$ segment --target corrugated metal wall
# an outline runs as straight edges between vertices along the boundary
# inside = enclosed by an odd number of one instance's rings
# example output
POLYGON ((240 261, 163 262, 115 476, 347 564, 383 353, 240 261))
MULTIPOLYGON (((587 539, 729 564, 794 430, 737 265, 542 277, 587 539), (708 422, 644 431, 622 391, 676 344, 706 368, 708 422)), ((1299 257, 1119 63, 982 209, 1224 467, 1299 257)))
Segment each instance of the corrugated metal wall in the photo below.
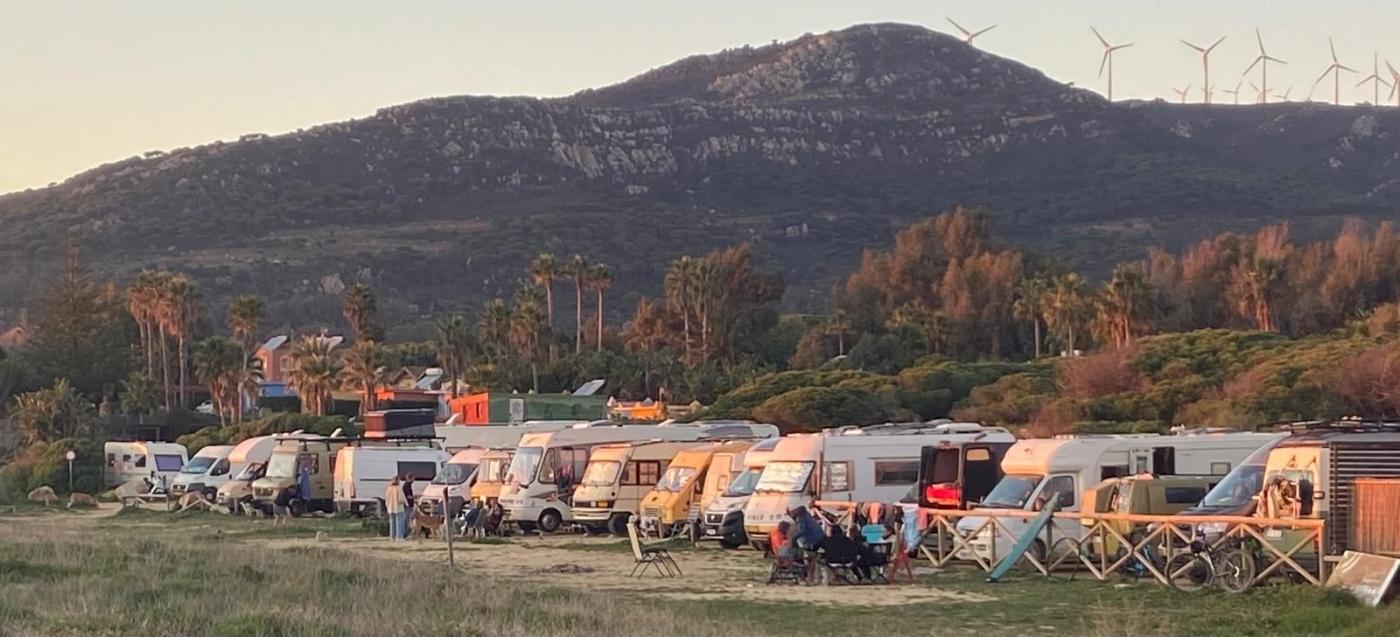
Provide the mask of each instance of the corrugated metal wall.
MULTIPOLYGON (((1331 500, 1329 505, 1328 536, 1331 553, 1339 553, 1345 548, 1355 548, 1353 517, 1373 515, 1369 512, 1362 513, 1358 508, 1356 485, 1359 478, 1400 478, 1400 450, 1393 445, 1379 445, 1372 443, 1350 443, 1339 441, 1334 444, 1331 483, 1333 492, 1326 494, 1331 500)), ((1400 527, 1400 523, 1393 514, 1400 506, 1400 501, 1392 501, 1388 506, 1392 514, 1389 519, 1392 526, 1400 527)))

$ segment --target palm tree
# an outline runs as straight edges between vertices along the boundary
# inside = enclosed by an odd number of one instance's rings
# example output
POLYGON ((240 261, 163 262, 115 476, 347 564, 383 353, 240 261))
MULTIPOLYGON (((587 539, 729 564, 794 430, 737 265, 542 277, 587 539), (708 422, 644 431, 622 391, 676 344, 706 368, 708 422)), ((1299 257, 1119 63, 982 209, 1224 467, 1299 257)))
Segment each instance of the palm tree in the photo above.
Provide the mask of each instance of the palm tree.
POLYGON ((377 300, 372 290, 367 284, 357 283, 346 290, 342 298, 343 302, 343 314, 357 340, 381 340, 380 329, 375 323, 377 311, 377 300))
MULTIPOLYGON (((243 371, 245 375, 262 331, 265 318, 265 306, 262 300, 250 295, 238 295, 231 300, 227 312, 226 323, 234 339, 239 342, 243 350, 243 371)), ((235 418, 235 422, 241 422, 243 414, 243 404, 248 395, 243 393, 240 388, 239 404, 235 418)))
POLYGON ((1264 331, 1275 331, 1274 316, 1274 307, 1283 279, 1283 269, 1278 260, 1260 257, 1256 257, 1252 262, 1235 270, 1235 287, 1238 291, 1236 301, 1240 313, 1252 320, 1257 329, 1264 331))
POLYGON ((458 395, 458 381, 465 368, 471 349, 471 332, 464 318, 460 315, 453 315, 439 320, 436 324, 434 346, 439 360, 449 378, 451 385, 451 397, 455 399, 458 395))
POLYGON ((937 353, 941 353, 947 325, 946 315, 942 312, 932 311, 921 302, 903 304, 894 310, 887 324, 893 327, 906 326, 914 328, 923 338, 930 351, 937 353))
POLYGON ((530 293, 528 288, 524 288, 517 295, 511 317, 509 332, 509 341, 520 356, 531 365, 534 391, 538 391, 538 366, 540 337, 544 327, 544 317, 535 294, 530 293))
POLYGON ((844 310, 838 309, 830 314, 825 322, 824 327, 828 335, 836 336, 838 344, 838 355, 845 356, 845 336, 852 328, 851 323, 848 316, 844 310))
POLYGON ((152 271, 150 275, 144 295, 148 302, 147 315, 153 324, 160 354, 161 370, 160 377, 163 393, 162 401, 167 412, 173 410, 168 349, 168 342, 175 316, 174 303, 172 295, 172 285, 173 277, 170 273, 162 271, 152 271))
MULTIPOLYGON (((560 274, 561 267, 557 257, 551 253, 540 253, 532 262, 529 270, 535 284, 544 289, 547 321, 551 329, 555 327, 554 318, 554 308, 552 292, 552 285, 560 274)), ((550 362, 554 362, 557 356, 557 350, 556 343, 551 339, 549 347, 550 362)))
POLYGON ((684 354, 687 364, 692 360, 691 311, 694 304, 694 291, 696 279, 695 260, 687 255, 675 260, 669 265, 665 275, 664 287, 667 307, 682 318, 684 354))
POLYGON ((585 280, 589 273, 590 265, 586 257, 577 254, 572 257, 565 271, 573 278, 576 289, 576 312, 575 353, 581 353, 583 331, 582 326, 582 294, 585 280))
POLYGON ((1153 291, 1141 269, 1127 264, 1119 264, 1113 271, 1097 300, 1099 321, 1103 326, 1103 330, 1117 349, 1129 344, 1135 336, 1145 329, 1153 314, 1153 291))
POLYGON ((1056 278, 1050 288, 1048 300, 1048 323, 1060 330, 1064 335, 1064 341, 1071 357, 1076 349, 1076 335, 1086 318, 1087 313, 1086 294, 1086 285, 1084 280, 1078 273, 1069 273, 1056 278))
POLYGON ((160 273, 144 269, 129 284, 126 297, 128 311, 138 325, 142 350, 146 366, 145 370, 147 378, 155 377, 155 361, 156 337, 155 332, 157 316, 158 288, 160 284, 160 273))
POLYGON ((304 337, 294 344, 289 355, 290 368, 287 372, 289 385, 298 393, 302 401, 302 411, 324 416, 327 399, 341 373, 342 366, 338 358, 334 355, 332 338, 312 335, 304 337))
POLYGON ((27 444, 71 438, 90 434, 93 423, 93 404, 75 390, 66 378, 60 378, 49 388, 17 395, 14 400, 12 417, 27 444))
POLYGON ((700 325, 700 356, 702 362, 706 361, 711 353, 710 342, 710 325, 711 313, 720 291, 720 284, 717 269, 711 260, 702 258, 693 262, 691 290, 692 300, 700 325))
POLYGON ((361 416, 377 408, 377 391, 387 378, 385 367, 387 357, 383 348, 371 340, 358 340, 342 357, 343 368, 339 371, 343 383, 356 386, 360 393, 360 412, 361 416))
POLYGON ((199 314, 198 294, 192 279, 182 274, 174 277, 171 286, 171 297, 173 317, 172 324, 174 328, 173 334, 177 340, 177 346, 179 366, 179 403, 182 408, 189 408, 189 359, 188 344, 192 337, 199 314))
POLYGON ((603 347, 604 319, 603 315, 604 305, 604 291, 610 287, 614 280, 613 275, 605 264, 600 263, 592 266, 589 270, 587 280, 589 287, 596 292, 596 350, 601 352, 603 347))
POLYGON ((159 403, 157 398, 154 384, 150 377, 139 372, 131 372, 122 384, 120 403, 121 412, 130 416, 143 416, 154 411, 159 403))
POLYGON ((476 327, 478 340, 481 344, 483 351, 491 362, 499 362, 507 354, 510 344, 510 334, 511 312, 505 301, 499 298, 494 298, 488 302, 478 315, 476 327))
POLYGON ((239 344, 233 340, 221 337, 211 337, 199 342, 195 347, 194 356, 195 377, 208 388, 211 401, 222 425, 228 424, 228 414, 237 411, 238 393, 240 389, 240 380, 246 363, 246 359, 239 344))
POLYGON ((1037 276, 1023 279, 1018 288, 1012 308, 1013 314, 1016 319, 1030 321, 1033 325, 1034 351, 1034 358, 1039 359, 1042 355, 1042 339, 1041 324, 1046 313, 1048 284, 1044 278, 1037 276))
POLYGON ((667 318, 664 314, 663 310, 648 298, 644 298, 639 301, 633 317, 626 327, 624 345, 628 351, 636 353, 651 353, 657 351, 666 344, 667 339, 666 328, 667 318))

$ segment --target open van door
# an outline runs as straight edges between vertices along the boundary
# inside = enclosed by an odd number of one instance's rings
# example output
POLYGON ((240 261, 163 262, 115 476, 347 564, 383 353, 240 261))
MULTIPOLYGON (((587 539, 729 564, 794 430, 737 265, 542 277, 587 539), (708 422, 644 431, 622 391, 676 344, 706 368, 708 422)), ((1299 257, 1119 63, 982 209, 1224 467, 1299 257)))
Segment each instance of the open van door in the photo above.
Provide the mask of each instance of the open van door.
POLYGON ((1001 460, 1011 443, 969 443, 964 445, 944 445, 924 447, 921 452, 919 481, 916 487, 918 501, 922 508, 965 509, 983 499, 1002 478, 1001 460))

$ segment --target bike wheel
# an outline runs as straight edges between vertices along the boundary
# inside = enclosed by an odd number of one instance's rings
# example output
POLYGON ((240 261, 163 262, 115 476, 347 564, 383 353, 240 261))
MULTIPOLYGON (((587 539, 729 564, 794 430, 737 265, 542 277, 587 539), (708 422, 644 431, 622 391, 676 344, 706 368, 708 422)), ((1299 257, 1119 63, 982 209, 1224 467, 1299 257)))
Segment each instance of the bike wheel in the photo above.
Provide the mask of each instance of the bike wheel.
POLYGON ((1216 583, 1224 590, 1231 593, 1242 593, 1248 591, 1252 586, 1257 573, 1257 565, 1253 556, 1249 553, 1240 549, 1230 549, 1220 554, 1215 579, 1216 583))
POLYGON ((1183 553, 1172 557, 1167 563, 1165 571, 1171 586, 1175 589, 1182 592, 1193 592, 1201 590, 1210 585, 1213 579, 1212 568, 1209 561, 1205 557, 1190 553, 1183 553))

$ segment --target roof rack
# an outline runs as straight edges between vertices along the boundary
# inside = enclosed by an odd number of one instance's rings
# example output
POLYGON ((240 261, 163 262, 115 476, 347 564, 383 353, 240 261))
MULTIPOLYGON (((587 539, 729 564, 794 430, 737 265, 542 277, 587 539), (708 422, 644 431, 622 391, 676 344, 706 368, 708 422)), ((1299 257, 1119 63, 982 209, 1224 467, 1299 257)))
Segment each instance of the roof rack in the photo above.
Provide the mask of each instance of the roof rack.
POLYGON ((1321 420, 1274 424, 1274 430, 1279 432, 1298 433, 1324 432, 1329 431, 1358 432, 1383 432, 1400 431, 1400 422, 1394 421, 1366 420, 1356 417, 1349 417, 1335 420, 1321 420))

